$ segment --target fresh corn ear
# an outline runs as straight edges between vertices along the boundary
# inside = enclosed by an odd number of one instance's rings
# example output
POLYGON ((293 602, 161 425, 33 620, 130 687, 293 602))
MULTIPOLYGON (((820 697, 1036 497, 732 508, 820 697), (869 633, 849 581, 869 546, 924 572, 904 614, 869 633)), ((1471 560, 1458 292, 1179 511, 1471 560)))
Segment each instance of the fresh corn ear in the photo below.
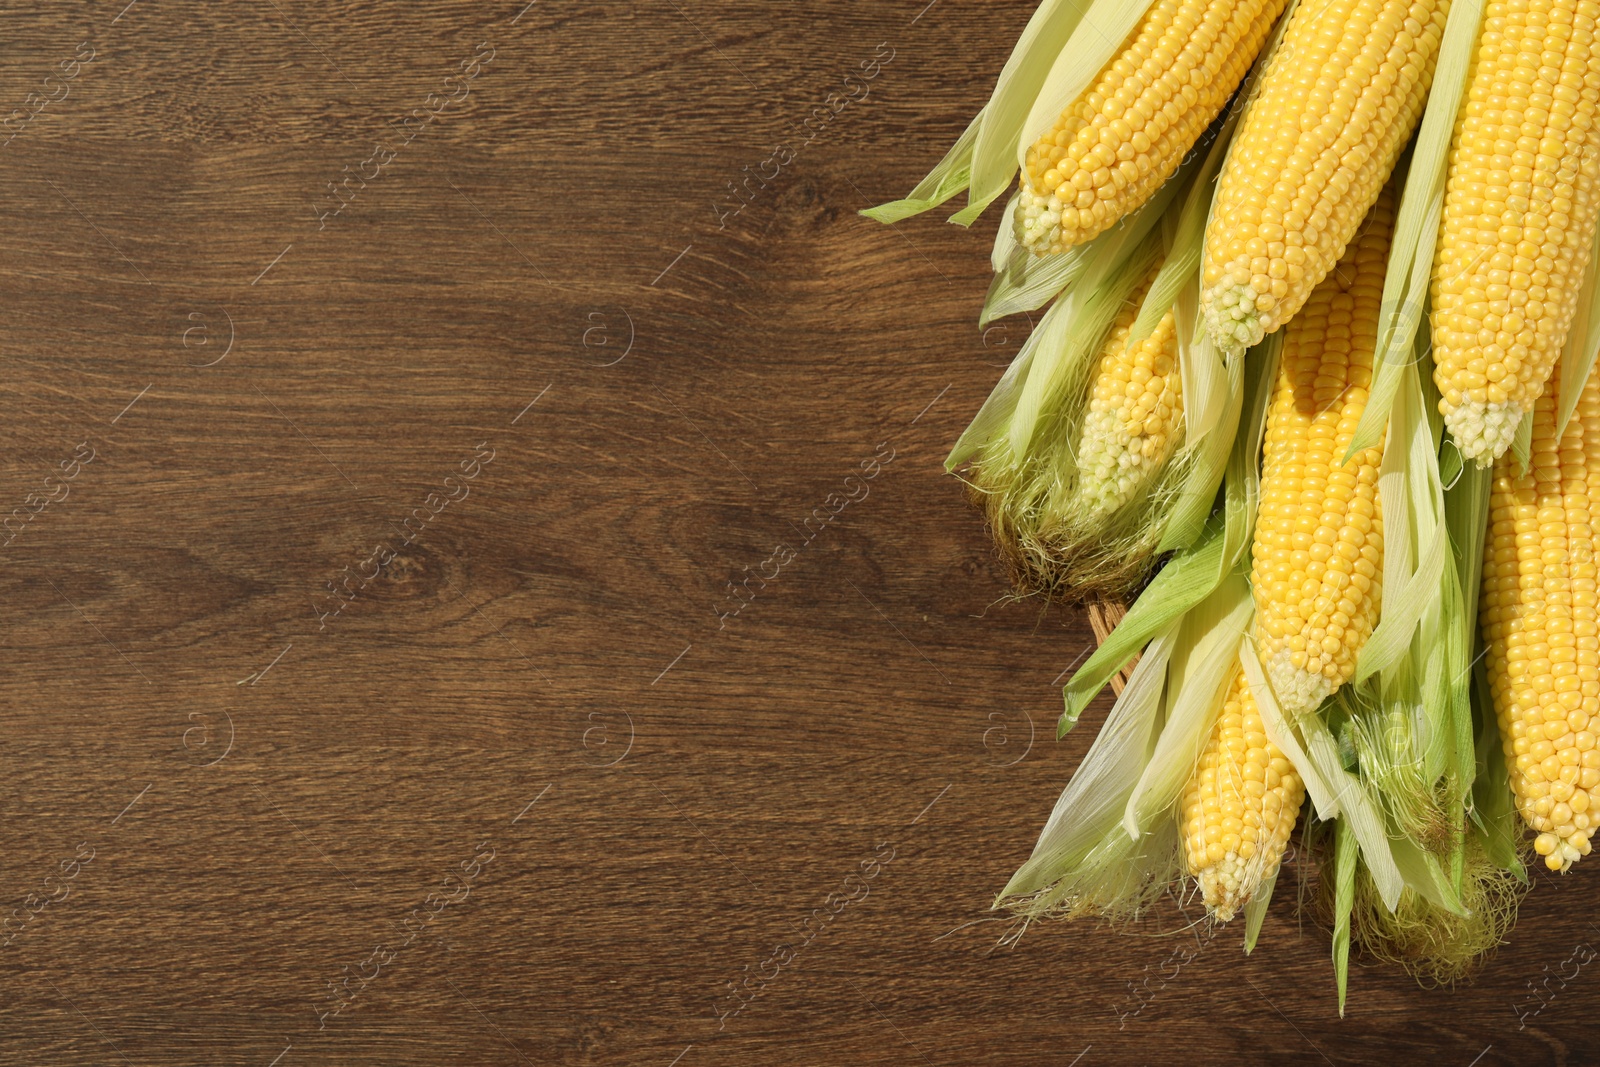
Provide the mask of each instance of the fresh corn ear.
POLYGON ((1181 801, 1181 828, 1186 869, 1199 883, 1206 906, 1217 919, 1228 922, 1275 874, 1306 793, 1288 758, 1268 738, 1244 672, 1239 669, 1181 801))
MULTIPOLYGON (((1140 598, 1119 627, 1079 673, 1104 678, 1138 652, 1129 680, 1055 807, 1031 855, 996 900, 1025 918, 1092 915, 1115 921, 1132 918, 1182 881, 1180 801, 1238 669, 1239 634, 1248 624, 1251 608, 1248 585, 1238 567, 1219 575, 1220 530, 1200 545, 1181 552, 1172 566, 1188 576, 1175 578, 1170 567, 1140 598), (1142 630, 1142 636, 1129 642, 1129 630, 1142 630)), ((1271 889, 1263 885, 1257 900, 1266 899, 1271 889)))
POLYGON ((1098 235, 1145 201, 1170 176, 1243 79, 1286 0, 1155 0, 1118 55, 1026 153, 1014 223, 1018 241, 1037 254, 1058 253, 1098 235))
POLYGON ((1600 376, 1591 375, 1563 435, 1556 437, 1556 397, 1541 395, 1534 406, 1531 462, 1525 473, 1514 456, 1504 455, 1495 466, 1488 542, 1484 554, 1481 620, 1489 681, 1512 786, 1522 817, 1537 834, 1534 846, 1550 869, 1564 871, 1589 851, 1600 808, 1600 627, 1597 623, 1596 502, 1600 500, 1600 376))
POLYGON ((1021 593, 1039 592, 1081 600, 1122 597, 1147 575, 1175 508, 1169 505, 1202 462, 1195 450, 1183 450, 1186 433, 1175 314, 1169 310, 1151 336, 1130 345, 1129 334, 1143 298, 1161 264, 1153 233, 1142 251, 1129 257, 1106 282, 1059 298, 1030 338, 1015 381, 1002 380, 988 405, 1010 404, 1010 411, 991 420, 982 411, 965 438, 982 444, 958 444, 954 457, 971 458, 970 474, 975 503, 984 510, 995 543, 1021 593))
POLYGON ((1394 213, 1392 192, 1387 187, 1333 271, 1319 284, 1285 332, 1276 385, 1266 424, 1260 508, 1255 531, 1252 580, 1257 610, 1254 637, 1280 706, 1291 716, 1313 709, 1354 674, 1357 656, 1377 623, 1381 594, 1383 539, 1378 480, 1382 451, 1373 447, 1343 461, 1368 397, 1378 333, 1381 297, 1394 213))
POLYGON ((1453 142, 1432 288, 1435 379, 1441 394, 1440 409, 1461 452, 1486 467, 1508 449, 1524 416, 1544 391, 1573 319, 1600 207, 1600 36, 1595 33, 1600 4, 1570 0, 1531 4, 1523 0, 1491 0, 1453 142))
POLYGON ((1251 103, 1221 174, 1206 239, 1201 300, 1206 326, 1220 348, 1252 345, 1290 320, 1338 260, 1378 196, 1423 110, 1450 0, 1322 0, 1298 4, 1251 103))

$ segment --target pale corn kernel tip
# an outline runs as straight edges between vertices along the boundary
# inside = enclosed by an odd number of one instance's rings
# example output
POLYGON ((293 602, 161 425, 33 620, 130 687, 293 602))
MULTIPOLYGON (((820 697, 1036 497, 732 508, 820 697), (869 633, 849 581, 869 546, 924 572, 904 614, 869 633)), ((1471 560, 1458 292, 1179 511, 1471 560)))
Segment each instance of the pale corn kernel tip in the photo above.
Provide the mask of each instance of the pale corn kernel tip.
POLYGON ((1313 673, 1294 665, 1291 654, 1286 650, 1272 655, 1265 664, 1274 695, 1286 714, 1315 709, 1335 690, 1336 682, 1321 671, 1313 673))
POLYGON ((1479 467, 1488 467, 1512 445, 1525 412, 1517 403, 1489 404, 1464 403, 1453 408, 1441 401, 1445 423, 1453 440, 1465 458, 1474 460, 1479 467))

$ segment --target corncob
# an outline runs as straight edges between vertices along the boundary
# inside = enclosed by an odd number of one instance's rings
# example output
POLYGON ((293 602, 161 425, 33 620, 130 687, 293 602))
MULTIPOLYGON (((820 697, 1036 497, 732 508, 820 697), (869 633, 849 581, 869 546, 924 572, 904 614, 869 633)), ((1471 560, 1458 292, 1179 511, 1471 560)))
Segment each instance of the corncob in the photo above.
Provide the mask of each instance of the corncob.
POLYGON ((1285 4, 1285 0, 1155 0, 1120 52, 1026 154, 1014 224, 1018 240, 1037 254, 1056 253, 1092 238, 1141 205, 1171 174, 1241 81, 1285 4))
POLYGON ((1179 424, 1183 410, 1180 374, 1177 365, 1176 319, 1172 311, 1167 312, 1150 336, 1131 346, 1126 343, 1144 295, 1159 268, 1160 263, 1124 306, 1103 348, 1081 430, 1077 455, 1078 470, 1075 507, 1081 506, 1094 515, 1114 511, 1132 498, 1167 458, 1179 438, 1179 424))
POLYGON ((1255 640, 1275 693, 1286 713, 1310 711, 1353 675, 1357 655, 1376 624, 1381 597, 1382 521, 1377 485, 1382 449, 1369 448, 1342 463, 1367 400, 1378 334, 1380 306, 1394 214, 1392 192, 1385 187, 1362 229, 1333 270, 1313 292, 1286 329, 1274 393, 1266 424, 1260 506, 1254 536, 1252 582, 1256 606, 1255 640))
POLYGON ((1278 865, 1296 821, 1305 790, 1287 758, 1267 737, 1252 693, 1241 668, 1236 677, 1181 801, 1181 826, 1187 870, 1199 881, 1205 903, 1218 920, 1227 921, 1247 902, 1278 865))
POLYGON ((1600 5, 1591 0, 1530 4, 1524 0, 1490 0, 1470 81, 1454 134, 1432 289, 1433 358, 1442 414, 1461 452, 1486 467, 1510 446, 1522 418, 1543 391, 1570 328, 1600 205, 1597 110, 1600 105, 1600 5))
POLYGON ((1488 543, 1484 554, 1481 621, 1490 686, 1513 791, 1524 820, 1536 831, 1535 848, 1551 870, 1564 870, 1591 849, 1590 840, 1600 815, 1600 646, 1594 546, 1596 524, 1590 501, 1600 501, 1600 376, 1591 375, 1562 438, 1556 436, 1556 398, 1546 393, 1535 401, 1530 465, 1524 474, 1515 455, 1503 456, 1494 470, 1488 543))
POLYGON ((1339 258, 1378 195, 1419 118, 1432 76, 1450 0, 1320 0, 1298 5, 1239 130, 1221 175, 1207 235, 1202 277, 1202 312, 1211 337, 1224 349, 1252 345, 1290 320, 1339 258))

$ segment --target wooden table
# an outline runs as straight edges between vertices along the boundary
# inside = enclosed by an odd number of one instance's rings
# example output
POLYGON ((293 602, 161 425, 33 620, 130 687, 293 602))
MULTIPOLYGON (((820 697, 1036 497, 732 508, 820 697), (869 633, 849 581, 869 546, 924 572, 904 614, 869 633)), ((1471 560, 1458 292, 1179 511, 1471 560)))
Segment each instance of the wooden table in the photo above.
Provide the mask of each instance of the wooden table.
POLYGON ((1024 319, 977 331, 993 217, 967 232, 927 217, 886 229, 855 212, 910 189, 979 107, 1032 6, 1024 0, 790 4, 685 0, 404 4, 102 0, 8 12, 0 72, 5 210, 0 455, 5 660, 0 891, 12 916, 0 962, 0 1063, 21 1065, 782 1064, 1390 1063, 1420 1053, 1441 1064, 1586 1063, 1600 976, 1584 968, 1599 871, 1540 878, 1512 941, 1473 986, 1428 991, 1385 965, 1354 967, 1348 1018, 1337 1020, 1326 933, 1295 911, 1315 864, 1297 855, 1250 959, 1232 928, 1206 940, 1172 901, 1136 931, 1043 924, 1010 946, 988 908, 1091 740, 1107 700, 1057 744, 1058 685, 1091 641, 1081 614, 1010 600, 981 522, 941 460, 1029 329, 1024 319))

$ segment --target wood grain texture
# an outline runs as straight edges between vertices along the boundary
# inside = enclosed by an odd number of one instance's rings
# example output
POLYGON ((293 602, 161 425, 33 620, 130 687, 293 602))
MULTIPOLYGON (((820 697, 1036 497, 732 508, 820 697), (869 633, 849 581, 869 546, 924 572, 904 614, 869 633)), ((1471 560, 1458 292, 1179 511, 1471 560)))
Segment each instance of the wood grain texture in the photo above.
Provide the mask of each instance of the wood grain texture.
POLYGON ((1312 859, 1291 865, 1253 958, 1229 929, 1200 949, 1175 903, 1135 931, 1040 925, 1006 949, 986 904, 1020 861, 1107 708, 1104 697, 1065 742, 1052 741, 1060 678, 1092 641, 1081 614, 1003 599, 1004 573, 942 457, 1028 329, 976 330, 993 220, 965 232, 927 218, 884 229, 854 212, 911 187, 978 108, 1031 8, 1027 1, 504 3, 98 1, 7 12, 0 113, 20 107, 88 41, 95 56, 0 151, 4 189, 0 512, 57 497, 1 535, 1 897, 14 916, 0 962, 0 1063, 24 1065, 762 1064, 1385 1063, 1423 1054, 1442 1064, 1593 1063, 1588 1018, 1600 1004, 1600 972, 1584 969, 1518 1030, 1529 989, 1595 938, 1593 871, 1540 880, 1511 942, 1474 985, 1429 991, 1381 965, 1355 967, 1348 1018, 1336 1018, 1326 936, 1294 909, 1312 859), (468 90, 403 147, 394 128, 484 45, 494 53, 468 90), (802 123, 881 43, 894 54, 860 100, 809 134, 802 123), (728 188, 786 144, 793 159, 733 218, 728 188), (324 226, 328 184, 365 164, 374 177, 324 226), (734 616, 727 583, 779 569, 734 616), (720 997, 750 974, 762 992, 737 1013, 720 997), (869 490, 825 524, 808 517, 860 484, 869 490), (888 454, 870 482, 845 481, 888 454), (335 615, 329 586, 355 592, 335 615))

